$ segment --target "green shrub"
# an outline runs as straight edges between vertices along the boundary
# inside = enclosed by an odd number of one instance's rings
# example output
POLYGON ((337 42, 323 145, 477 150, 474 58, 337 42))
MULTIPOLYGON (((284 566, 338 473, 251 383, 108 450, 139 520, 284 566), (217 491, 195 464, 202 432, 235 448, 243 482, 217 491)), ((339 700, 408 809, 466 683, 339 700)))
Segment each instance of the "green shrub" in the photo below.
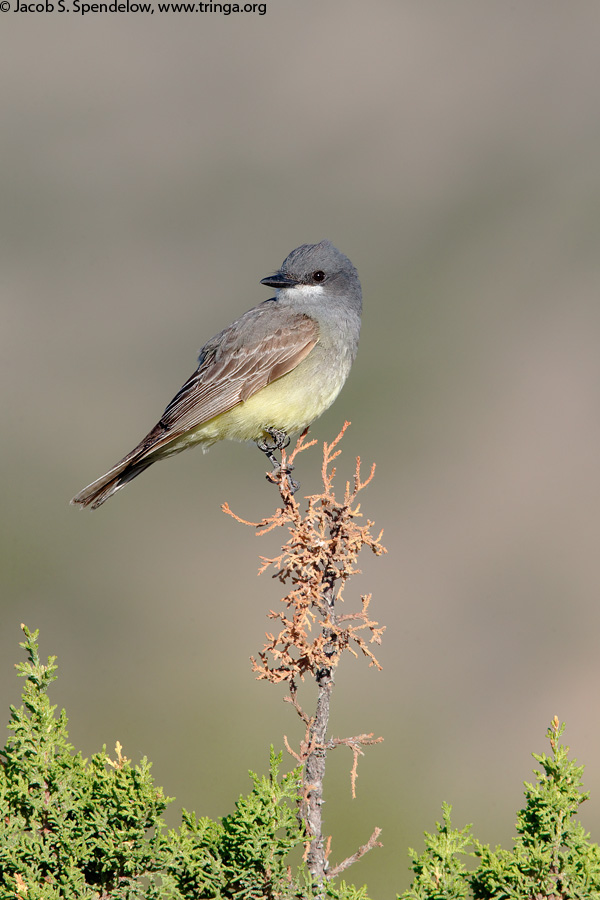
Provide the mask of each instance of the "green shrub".
POLYGON ((533 754, 543 771, 536 771, 536 785, 525 783, 526 806, 518 814, 517 833, 512 850, 492 849, 471 837, 471 825, 460 831, 451 827, 449 805, 443 804, 443 826, 438 823, 436 834, 426 834, 426 848, 422 855, 410 850, 415 877, 411 887, 399 900, 567 900, 600 900, 600 848, 589 840, 589 836, 574 818, 580 806, 589 796, 581 790, 583 768, 568 758, 569 748, 559 743, 565 727, 555 716, 547 732, 552 752, 552 756, 533 754), (481 860, 476 869, 469 874, 464 863, 473 856, 481 860))
MULTIPOLYGON (((26 640, 21 644, 29 658, 16 668, 26 680, 20 709, 11 705, 10 738, 0 754, 0 897, 21 900, 74 900, 78 898, 105 900, 214 898, 245 900, 298 898, 312 893, 309 881, 302 869, 293 877, 286 856, 305 839, 297 814, 299 771, 279 777, 280 757, 271 752, 269 776, 252 775, 252 793, 238 800, 233 813, 216 822, 184 811, 181 828, 167 831, 160 818, 170 800, 153 781, 147 759, 134 766, 117 743, 114 760, 103 750, 87 761, 68 742, 66 713, 57 714, 48 697, 48 688, 56 678, 55 656, 43 666, 38 654, 37 635, 22 625, 26 640)), ((330 889, 330 896, 347 900, 362 900, 364 894, 345 884, 330 889)))

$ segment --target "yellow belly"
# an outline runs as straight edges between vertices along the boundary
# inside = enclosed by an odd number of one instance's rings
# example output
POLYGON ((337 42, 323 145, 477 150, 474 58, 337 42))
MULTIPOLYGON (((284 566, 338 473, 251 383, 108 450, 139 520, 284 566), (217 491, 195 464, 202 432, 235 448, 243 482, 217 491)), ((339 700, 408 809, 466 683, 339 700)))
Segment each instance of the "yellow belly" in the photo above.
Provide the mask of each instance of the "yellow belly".
POLYGON ((322 359, 311 359, 312 354, 291 372, 281 377, 231 409, 203 423, 195 429, 181 436, 166 448, 168 454, 179 451, 192 444, 201 443, 205 449, 219 440, 255 441, 266 436, 265 427, 272 427, 290 434, 298 433, 317 418, 334 402, 346 378, 349 366, 341 365, 338 360, 332 371, 328 367, 324 368, 322 359))

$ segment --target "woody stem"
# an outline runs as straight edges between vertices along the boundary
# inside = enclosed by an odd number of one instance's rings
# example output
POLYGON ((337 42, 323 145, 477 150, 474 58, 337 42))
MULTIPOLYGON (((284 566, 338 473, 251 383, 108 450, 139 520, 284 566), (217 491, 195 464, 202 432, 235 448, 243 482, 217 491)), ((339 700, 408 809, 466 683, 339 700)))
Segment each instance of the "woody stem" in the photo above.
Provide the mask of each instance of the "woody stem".
MULTIPOLYGON (((305 821, 308 833, 312 836, 307 855, 307 866, 314 880, 321 888, 325 879, 328 866, 325 840, 322 830, 323 782, 325 773, 327 732, 329 722, 331 697, 335 678, 335 664, 332 659, 332 664, 322 666, 316 673, 318 696, 315 714, 309 733, 309 745, 312 749, 307 758, 304 771, 305 804, 305 821)), ((334 657, 336 653, 335 583, 336 577, 335 571, 328 567, 323 578, 324 587, 322 595, 331 627, 322 629, 326 640, 324 651, 326 656, 334 657)))

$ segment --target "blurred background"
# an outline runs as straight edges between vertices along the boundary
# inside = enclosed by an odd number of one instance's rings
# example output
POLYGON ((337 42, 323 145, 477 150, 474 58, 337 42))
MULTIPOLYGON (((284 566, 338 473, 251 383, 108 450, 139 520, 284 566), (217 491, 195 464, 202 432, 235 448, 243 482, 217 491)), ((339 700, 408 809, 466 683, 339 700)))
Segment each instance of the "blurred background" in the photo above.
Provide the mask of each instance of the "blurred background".
MULTIPOLYGON (((269 745, 301 739, 302 730, 280 689, 254 681, 248 658, 259 650, 282 591, 269 577, 257 578, 258 557, 278 552, 279 535, 260 538, 219 511, 226 499, 241 516, 257 519, 273 510, 278 497, 264 480, 265 461, 254 447, 231 444, 188 453, 155 466, 96 513, 78 512, 67 501, 139 441, 195 366, 196 352, 207 339, 269 293, 259 283, 297 244, 329 238, 353 260, 361 277, 365 301, 360 354, 340 399, 311 430, 322 444, 351 419, 338 468, 341 489, 358 456, 378 465, 376 479, 362 496, 362 510, 385 531, 386 558, 366 558, 347 599, 373 591, 373 616, 386 625, 381 674, 352 659, 341 665, 331 725, 334 736, 374 731, 386 738, 360 761, 357 800, 350 800, 350 754, 342 748, 330 758, 325 815, 334 863, 351 853, 380 825, 384 843, 345 874, 377 900, 392 897, 411 883, 407 847, 421 848, 447 800, 457 826, 472 822, 478 838, 509 847, 517 810, 552 716, 567 720, 570 752, 586 765, 583 822, 600 841, 599 592, 600 466, 600 107, 598 102, 600 9, 596 3, 390 0, 268 0, 266 15, 1 13, 1 355, 2 378, 0 703, 5 717, 22 690, 12 665, 19 659, 20 621, 41 629, 42 655, 58 654, 61 675, 52 699, 69 714, 71 740, 87 755, 121 740, 128 757, 152 759, 156 781, 175 797, 167 821, 177 824, 182 806, 213 817, 225 815, 250 784, 246 770, 267 771, 269 745)), ((319 448, 303 455, 297 472, 304 495, 318 488, 319 448)))

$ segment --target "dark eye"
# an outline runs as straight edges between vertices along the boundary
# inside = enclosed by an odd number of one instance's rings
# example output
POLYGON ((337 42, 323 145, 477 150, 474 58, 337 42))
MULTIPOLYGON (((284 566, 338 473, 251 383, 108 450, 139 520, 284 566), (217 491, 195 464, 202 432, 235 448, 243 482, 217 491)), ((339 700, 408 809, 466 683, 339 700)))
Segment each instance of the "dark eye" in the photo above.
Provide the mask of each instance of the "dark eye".
POLYGON ((324 281, 325 279, 325 274, 322 270, 318 270, 313 273, 313 280, 318 283, 324 281))

